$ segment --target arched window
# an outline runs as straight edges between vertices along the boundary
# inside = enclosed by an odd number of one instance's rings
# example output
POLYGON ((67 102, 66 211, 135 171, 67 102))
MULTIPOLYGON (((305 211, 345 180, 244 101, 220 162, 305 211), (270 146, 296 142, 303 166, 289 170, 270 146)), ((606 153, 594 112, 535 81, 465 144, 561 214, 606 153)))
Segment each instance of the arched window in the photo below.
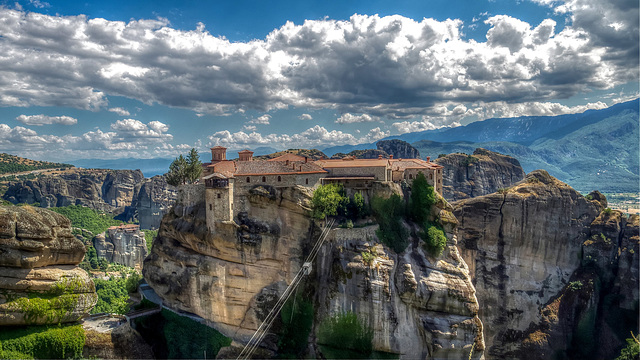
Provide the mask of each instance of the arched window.
POLYGON ((262 178, 262 182, 266 182, 266 177, 263 176, 262 178))
POLYGON ((277 181, 280 182, 281 182, 281 176, 278 176, 277 181))
POLYGON ((246 177, 246 182, 249 183, 250 183, 250 177, 246 177))
POLYGON ((409 179, 413 179, 413 175, 411 174, 409 174, 409 179))
POLYGON ((308 177, 307 179, 306 177, 305 184, 307 184, 308 186, 309 181, 308 177))

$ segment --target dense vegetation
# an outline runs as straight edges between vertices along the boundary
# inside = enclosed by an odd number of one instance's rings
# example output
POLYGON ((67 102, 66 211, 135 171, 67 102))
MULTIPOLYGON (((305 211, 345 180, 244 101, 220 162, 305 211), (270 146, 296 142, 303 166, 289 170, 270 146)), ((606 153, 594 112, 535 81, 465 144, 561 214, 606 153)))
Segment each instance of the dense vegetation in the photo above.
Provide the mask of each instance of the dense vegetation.
POLYGON ((347 196, 345 190, 342 185, 334 184, 327 184, 319 187, 315 190, 312 198, 313 214, 314 218, 322 219, 331 216, 337 216, 344 217, 352 221, 362 217, 366 216, 368 212, 365 203, 364 198, 361 194, 357 193, 351 197, 347 196))
POLYGON ((42 161, 38 161, 27 159, 4 153, 0 153, 0 174, 12 173, 16 173, 36 170, 45 169, 66 168, 73 167, 73 165, 67 164, 42 161))
POLYGON ((151 251, 153 240, 157 235, 158 234, 158 230, 144 230, 145 238, 146 243, 149 254, 151 251))
POLYGON ((119 277, 112 277, 108 280, 100 279, 94 279, 98 300, 96 305, 91 311, 92 314, 101 313, 107 313, 126 314, 129 310, 129 293, 134 292, 142 276, 133 271, 127 276, 119 277))
POLYGON ((49 208, 49 209, 65 216, 71 220, 72 227, 74 227, 88 230, 95 235, 106 231, 108 227, 122 224, 122 221, 114 220, 113 217, 108 215, 86 207, 75 205, 69 205, 71 206, 49 208))
POLYGON ((614 360, 637 360, 640 355, 640 342, 636 336, 635 336, 632 331, 631 335, 632 337, 626 339, 627 346, 621 350, 620 356, 619 356, 614 360))
POLYGON ((308 338, 312 327, 314 311, 312 303, 301 296, 297 296, 288 301, 283 307, 280 314, 282 325, 279 335, 278 344, 278 357, 283 358, 300 358, 306 349, 308 344, 308 338))
POLYGON ((152 344, 155 357, 158 358, 181 359, 201 359, 205 357, 205 351, 207 358, 215 358, 220 349, 231 344, 231 339, 224 336, 214 329, 202 324, 188 318, 179 316, 167 310, 162 310, 161 313, 145 317, 135 319, 136 325, 147 342, 152 344))
POLYGON ((199 158, 198 152, 193 148, 192 148, 186 158, 181 155, 172 162, 169 167, 169 170, 166 176, 167 182, 170 185, 176 186, 196 182, 200 177, 202 173, 202 164, 199 158))
POLYGON ((60 359, 79 358, 82 356, 82 352, 85 341, 85 334, 82 325, 51 325, 47 326, 35 326, 7 327, 0 331, 0 359, 60 359))
POLYGON ((388 198, 377 197, 371 198, 371 209, 380 227, 377 234, 378 238, 397 253, 400 253, 406 249, 409 241, 409 234, 406 228, 403 226, 402 221, 405 215, 405 204, 402 198, 395 194, 388 198))
POLYGON ((352 312, 346 312, 327 318, 321 322, 318 328, 317 337, 318 343, 330 346, 334 348, 347 349, 353 350, 365 354, 369 354, 372 350, 373 330, 369 327, 352 312))

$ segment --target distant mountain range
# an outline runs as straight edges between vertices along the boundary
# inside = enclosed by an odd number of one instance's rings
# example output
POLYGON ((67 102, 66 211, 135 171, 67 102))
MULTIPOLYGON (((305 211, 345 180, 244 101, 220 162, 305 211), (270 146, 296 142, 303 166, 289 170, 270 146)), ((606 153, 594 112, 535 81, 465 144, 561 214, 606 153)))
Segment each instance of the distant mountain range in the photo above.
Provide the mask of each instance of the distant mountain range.
MULTIPOLYGON (((579 114, 491 119, 472 123, 466 126, 411 133, 390 137, 385 139, 400 139, 410 143, 419 150, 423 157, 460 152, 471 154, 475 148, 480 147, 515 157, 519 160, 526 172, 538 169, 544 169, 554 176, 582 192, 586 192, 595 189, 605 192, 638 192, 639 179, 639 109, 640 101, 636 100, 618 104, 602 110, 590 110, 579 114)), ((344 146, 327 148, 322 151, 330 156, 338 152, 348 153, 353 150, 376 149, 376 144, 361 144, 353 146, 344 146)))
POLYGON ((168 171, 169 166, 174 159, 160 158, 145 159, 128 158, 114 159, 110 160, 100 159, 81 159, 68 161, 76 167, 87 168, 114 169, 115 170, 141 170, 145 177, 148 178, 158 175, 162 175, 168 171))

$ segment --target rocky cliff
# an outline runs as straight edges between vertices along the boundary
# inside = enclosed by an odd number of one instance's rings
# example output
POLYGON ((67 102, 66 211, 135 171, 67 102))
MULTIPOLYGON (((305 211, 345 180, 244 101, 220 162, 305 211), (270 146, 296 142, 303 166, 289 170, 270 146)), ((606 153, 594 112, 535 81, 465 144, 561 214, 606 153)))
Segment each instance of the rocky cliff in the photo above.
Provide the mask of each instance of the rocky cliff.
POLYGON ((32 207, 0 206, 0 274, 0 325, 46 324, 75 321, 87 314, 97 301, 94 284, 85 271, 77 267, 84 256, 85 248, 83 244, 72 236, 69 220, 63 216, 48 210, 32 207))
POLYGON ((162 217, 172 204, 175 199, 175 191, 173 187, 168 185, 164 177, 158 176, 147 180, 139 170, 87 170, 79 169, 54 176, 42 176, 34 180, 19 181, 11 185, 3 195, 4 199, 15 204, 20 203, 34 204, 39 203, 41 207, 58 207, 72 205, 80 205, 107 212, 120 216, 124 220, 138 219, 143 228, 157 228, 162 217))
POLYGON ((606 201, 598 192, 586 198, 567 185, 550 176, 544 171, 539 170, 528 174, 524 180, 514 186, 496 193, 461 201, 455 204, 454 214, 459 221, 459 234, 462 256, 469 265, 480 305, 479 316, 484 324, 488 357, 514 359, 613 358, 625 338, 637 324, 623 324, 609 321, 613 318, 638 318, 638 276, 637 272, 638 252, 637 217, 625 218, 622 214, 605 209, 606 201), (599 349, 594 349, 594 336, 598 336, 599 349), (620 308, 629 309, 630 313, 613 310, 620 308), (607 317, 613 311, 615 316, 607 317))
POLYGON ((449 201, 453 201, 480 196, 496 192, 500 189, 507 188, 524 179, 525 173, 517 159, 484 149, 478 148, 470 155, 455 153, 440 157, 434 161, 443 167, 443 195, 449 201))
POLYGON ((404 159, 415 158, 420 158, 420 153, 417 149, 407 142, 401 140, 395 139, 390 140, 382 140, 377 142, 376 145, 377 149, 384 151, 388 154, 393 155, 396 159, 400 158, 404 159))
POLYGON ((103 234, 97 235, 93 240, 93 244, 96 250, 96 253, 99 258, 104 258, 110 263, 117 263, 134 268, 141 269, 145 258, 148 252, 144 232, 140 231, 138 225, 124 225, 120 226, 114 226, 110 228, 103 234))
MULTIPOLYGON (((223 333, 242 343, 248 340, 300 268, 304 259, 319 236, 320 230, 310 217, 311 190, 303 187, 282 188, 256 187, 237 206, 244 208, 233 222, 216 225, 216 233, 209 233, 206 227, 203 187, 188 186, 181 188, 175 208, 163 220, 151 253, 144 262, 143 275, 169 307, 199 315, 223 333)), ((319 253, 308 281, 316 285, 311 288, 317 320, 345 311, 353 311, 374 330, 373 346, 375 350, 397 353, 406 358, 420 357, 451 358, 467 357, 474 347, 473 358, 481 358, 484 347, 481 323, 476 315, 478 306, 467 268, 455 247, 455 232, 450 213, 442 200, 436 214, 447 221, 448 247, 442 256, 435 258, 427 256, 415 238, 415 244, 401 254, 396 254, 377 241, 376 226, 333 230, 319 253), (365 265, 361 251, 375 252, 374 259, 365 265)), ((381 193, 400 192, 399 188, 379 189, 381 193)), ((274 344, 262 344, 275 351, 274 344)))

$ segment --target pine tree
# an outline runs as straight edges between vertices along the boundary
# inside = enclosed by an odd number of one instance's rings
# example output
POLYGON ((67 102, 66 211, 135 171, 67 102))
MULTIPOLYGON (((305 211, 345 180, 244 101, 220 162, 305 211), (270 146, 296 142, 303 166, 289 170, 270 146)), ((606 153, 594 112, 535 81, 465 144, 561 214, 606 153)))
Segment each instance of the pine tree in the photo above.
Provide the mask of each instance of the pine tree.
POLYGON ((185 158, 181 155, 173 161, 169 167, 169 171, 166 176, 167 178, 167 184, 175 186, 181 185, 186 183, 186 174, 187 162, 185 158))
POLYGON ((199 158, 198 151, 192 148, 186 158, 182 154, 172 162, 169 168, 169 172, 167 174, 167 183, 174 186, 190 183, 195 183, 200 177, 202 173, 202 164, 199 158))
POLYGON ((200 177, 202 173, 202 164, 199 158, 198 152, 193 147, 189 153, 187 157, 187 162, 186 177, 188 182, 193 183, 197 181, 200 177))

